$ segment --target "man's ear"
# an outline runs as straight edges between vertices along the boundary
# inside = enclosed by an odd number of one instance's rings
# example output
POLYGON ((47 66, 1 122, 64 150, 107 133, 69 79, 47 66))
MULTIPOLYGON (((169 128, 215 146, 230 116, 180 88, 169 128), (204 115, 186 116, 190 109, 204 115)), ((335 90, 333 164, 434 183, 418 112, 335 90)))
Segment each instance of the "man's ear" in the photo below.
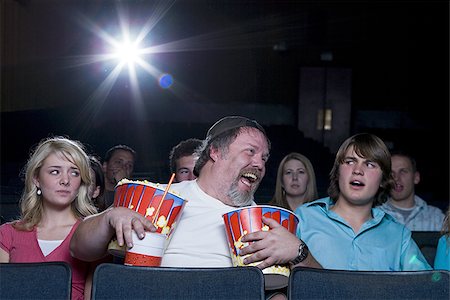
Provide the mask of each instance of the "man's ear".
POLYGON ((107 162, 105 162, 107 161, 103 162, 102 167, 103 172, 106 174, 107 166, 107 162))
POLYGON ((214 162, 218 160, 221 154, 219 149, 214 147, 211 144, 210 146, 210 151, 209 155, 210 157, 214 162))
POLYGON ((417 170, 414 175, 414 183, 415 185, 419 183, 420 181, 420 174, 417 170))

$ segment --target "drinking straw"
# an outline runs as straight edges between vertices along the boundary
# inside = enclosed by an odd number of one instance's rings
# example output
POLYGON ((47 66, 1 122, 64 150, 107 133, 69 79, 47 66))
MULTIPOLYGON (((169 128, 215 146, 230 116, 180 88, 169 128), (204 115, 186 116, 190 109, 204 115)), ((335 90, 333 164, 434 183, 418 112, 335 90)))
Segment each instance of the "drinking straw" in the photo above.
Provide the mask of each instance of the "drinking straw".
POLYGON ((172 173, 171 177, 165 189, 164 193, 156 211, 155 216, 153 223, 153 225, 156 225, 157 219, 158 221, 159 213, 160 209, 165 198, 174 179, 175 175, 175 173, 172 173))

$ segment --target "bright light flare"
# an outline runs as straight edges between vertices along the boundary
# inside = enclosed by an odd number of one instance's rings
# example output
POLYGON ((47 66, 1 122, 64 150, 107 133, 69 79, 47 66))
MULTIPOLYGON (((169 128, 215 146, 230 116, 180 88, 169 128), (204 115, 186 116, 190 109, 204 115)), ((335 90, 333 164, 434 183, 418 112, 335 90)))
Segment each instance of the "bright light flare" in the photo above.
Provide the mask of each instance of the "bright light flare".
POLYGON ((137 44, 136 43, 132 43, 128 41, 126 41, 121 44, 118 44, 115 49, 113 56, 117 58, 121 64, 133 64, 139 60, 141 52, 141 50, 137 44))

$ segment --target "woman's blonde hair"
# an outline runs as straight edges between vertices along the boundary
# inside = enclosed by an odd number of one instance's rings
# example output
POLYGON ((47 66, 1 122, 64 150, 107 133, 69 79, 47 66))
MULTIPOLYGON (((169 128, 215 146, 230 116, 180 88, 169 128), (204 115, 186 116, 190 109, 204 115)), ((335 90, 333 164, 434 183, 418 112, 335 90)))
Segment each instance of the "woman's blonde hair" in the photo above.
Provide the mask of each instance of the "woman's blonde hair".
POLYGON ((275 192, 272 199, 268 204, 274 205, 285 208, 291 210, 291 208, 286 198, 282 182, 284 165, 291 160, 297 160, 303 163, 309 178, 306 189, 305 196, 305 203, 310 202, 318 198, 318 193, 317 189, 315 173, 312 164, 308 158, 300 153, 292 152, 285 156, 280 163, 278 168, 276 181, 275 192))
POLYGON ((76 218, 81 219, 97 212, 96 208, 91 202, 89 195, 89 187, 91 183, 90 165, 88 155, 85 153, 84 146, 79 142, 64 137, 56 136, 41 140, 41 141, 31 153, 23 172, 24 178, 24 189, 20 201, 21 218, 14 223, 14 227, 20 230, 30 230, 41 221, 43 210, 43 206, 41 196, 36 193, 38 189, 34 183, 33 178, 37 177, 44 160, 51 154, 58 154, 77 166, 80 172, 81 182, 77 196, 71 204, 72 211, 76 218))

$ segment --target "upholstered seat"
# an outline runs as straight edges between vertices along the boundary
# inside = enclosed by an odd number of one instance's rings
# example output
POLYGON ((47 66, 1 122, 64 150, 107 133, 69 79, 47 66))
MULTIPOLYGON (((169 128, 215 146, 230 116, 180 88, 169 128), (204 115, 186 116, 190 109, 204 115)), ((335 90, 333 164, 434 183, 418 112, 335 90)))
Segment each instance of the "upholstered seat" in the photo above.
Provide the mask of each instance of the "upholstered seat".
POLYGON ((384 300, 389 299, 443 299, 448 300, 450 287, 449 278, 450 271, 394 271, 390 272, 382 271, 354 271, 319 269, 297 267, 292 271, 289 279, 288 294, 289 299, 380 299, 384 300))
POLYGON ((44 263, 0 263, 0 299, 66 299, 71 300, 71 288, 72 272, 69 264, 65 262, 46 262, 44 263))
POLYGON ((92 299, 199 299, 264 299, 264 279, 262 271, 255 267, 206 268, 179 268, 157 267, 137 267, 106 263, 98 266, 95 271, 93 282, 92 299))

